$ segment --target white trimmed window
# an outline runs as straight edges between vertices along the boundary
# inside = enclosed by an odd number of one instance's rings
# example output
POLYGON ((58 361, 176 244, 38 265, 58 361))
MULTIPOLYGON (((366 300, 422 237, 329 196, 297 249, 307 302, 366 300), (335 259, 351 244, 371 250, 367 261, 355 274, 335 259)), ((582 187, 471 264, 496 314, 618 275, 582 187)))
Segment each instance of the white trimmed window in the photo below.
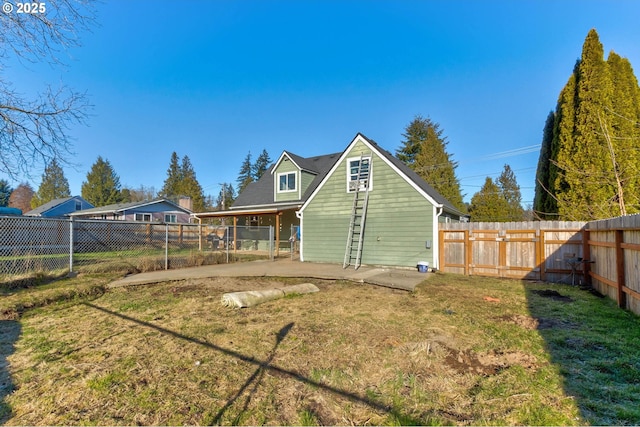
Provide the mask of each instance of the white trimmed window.
POLYGON ((297 173, 293 172, 284 173, 278 174, 278 192, 290 192, 297 191, 296 178, 297 173))
POLYGON ((135 221, 147 222, 151 222, 152 218, 151 214, 149 213, 135 213, 134 218, 135 221))
POLYGON ((359 180, 359 191, 363 191, 368 187, 370 191, 373 186, 372 178, 371 159, 370 157, 362 158, 358 157, 347 159, 347 192, 354 192, 357 184, 359 180), (362 167, 359 165, 362 160, 362 167))
POLYGON ((164 222, 167 223, 176 223, 177 221, 177 215, 175 214, 165 214, 164 217, 164 222))

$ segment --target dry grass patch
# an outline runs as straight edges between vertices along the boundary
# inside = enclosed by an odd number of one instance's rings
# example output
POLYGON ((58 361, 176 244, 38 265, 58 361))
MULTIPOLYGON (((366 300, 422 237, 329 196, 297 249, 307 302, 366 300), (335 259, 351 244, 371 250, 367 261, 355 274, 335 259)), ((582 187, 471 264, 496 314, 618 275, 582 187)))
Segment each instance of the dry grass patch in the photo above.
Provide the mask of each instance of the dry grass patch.
POLYGON ((266 288, 309 281, 293 279, 237 278, 201 279, 116 289, 90 302, 41 308, 25 314, 21 321, 21 335, 8 358, 14 391, 5 397, 6 424, 49 424, 173 425, 182 424, 288 425, 533 424, 585 424, 576 401, 565 394, 562 375, 546 350, 546 342, 535 327, 523 327, 522 319, 530 316, 525 290, 520 282, 462 278, 437 274, 424 283, 413 293, 360 284, 313 280, 321 292, 272 301, 250 309, 225 309, 219 302, 224 292, 266 288))

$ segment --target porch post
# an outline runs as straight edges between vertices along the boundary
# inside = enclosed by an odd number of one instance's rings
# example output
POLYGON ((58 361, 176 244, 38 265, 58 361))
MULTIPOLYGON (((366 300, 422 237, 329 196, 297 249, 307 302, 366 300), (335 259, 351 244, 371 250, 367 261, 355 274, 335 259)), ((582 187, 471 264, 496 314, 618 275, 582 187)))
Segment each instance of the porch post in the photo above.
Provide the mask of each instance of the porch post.
POLYGON ((275 253, 277 258, 279 256, 279 252, 280 232, 280 220, 281 212, 277 212, 276 214, 275 221, 275 229, 276 227, 275 233, 275 237, 276 249, 275 253))
POLYGON ((237 252, 237 216, 234 216, 233 218, 234 232, 234 254, 238 253, 237 252))

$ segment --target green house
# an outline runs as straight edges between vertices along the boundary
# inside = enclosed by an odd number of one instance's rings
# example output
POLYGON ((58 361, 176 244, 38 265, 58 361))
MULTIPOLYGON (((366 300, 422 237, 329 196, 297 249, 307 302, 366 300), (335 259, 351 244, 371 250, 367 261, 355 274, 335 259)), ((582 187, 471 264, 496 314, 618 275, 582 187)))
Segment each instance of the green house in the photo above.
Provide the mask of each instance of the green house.
POLYGON ((357 264, 384 266, 414 267, 423 260, 436 268, 438 259, 438 222, 459 221, 464 215, 414 172, 391 154, 359 132, 343 152, 307 158, 285 151, 259 180, 248 185, 228 211, 196 214, 199 218, 214 217, 234 217, 234 223, 250 225, 273 225, 276 230, 276 240, 280 242, 299 239, 300 262, 343 263, 349 247, 348 240, 353 238, 351 223, 353 216, 354 198, 366 195, 368 200, 361 231, 362 237, 357 264), (365 186, 358 174, 360 164, 367 165, 367 182, 365 186))

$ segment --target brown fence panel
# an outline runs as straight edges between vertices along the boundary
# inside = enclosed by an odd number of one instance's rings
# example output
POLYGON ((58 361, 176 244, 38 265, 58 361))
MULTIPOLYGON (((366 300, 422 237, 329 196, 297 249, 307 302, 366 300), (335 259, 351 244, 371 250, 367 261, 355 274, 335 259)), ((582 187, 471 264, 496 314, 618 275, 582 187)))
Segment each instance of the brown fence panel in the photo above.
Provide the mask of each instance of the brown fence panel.
POLYGON ((439 268, 445 272, 472 275, 540 280, 576 284, 590 283, 597 291, 616 301, 620 307, 640 314, 640 214, 586 223, 551 221, 511 223, 441 223, 439 233, 440 251, 439 268))
POLYGON ((542 221, 537 222, 481 223, 440 223, 440 269, 446 272, 462 274, 537 280, 562 281, 571 282, 584 280, 583 264, 572 265, 571 261, 584 256, 584 223, 576 222, 542 221))

